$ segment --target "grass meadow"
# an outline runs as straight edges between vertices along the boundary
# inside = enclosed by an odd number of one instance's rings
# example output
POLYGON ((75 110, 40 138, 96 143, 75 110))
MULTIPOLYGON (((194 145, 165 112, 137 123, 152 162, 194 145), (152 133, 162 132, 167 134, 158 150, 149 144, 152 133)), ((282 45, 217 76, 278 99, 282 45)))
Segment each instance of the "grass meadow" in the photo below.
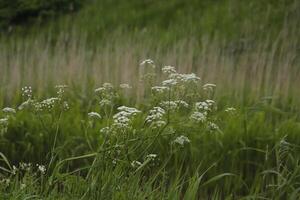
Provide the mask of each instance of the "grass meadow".
POLYGON ((247 3, 231 0, 215 3, 191 0, 190 4, 175 0, 169 2, 145 1, 116 2, 95 0, 91 5, 83 7, 80 11, 41 23, 14 25, 13 31, 1 32, 0 47, 0 199, 118 199, 167 199, 171 200, 218 199, 265 199, 276 200, 286 199, 297 200, 300 196, 300 61, 299 14, 297 10, 300 6, 297 1, 269 1, 265 8, 258 0, 247 3))

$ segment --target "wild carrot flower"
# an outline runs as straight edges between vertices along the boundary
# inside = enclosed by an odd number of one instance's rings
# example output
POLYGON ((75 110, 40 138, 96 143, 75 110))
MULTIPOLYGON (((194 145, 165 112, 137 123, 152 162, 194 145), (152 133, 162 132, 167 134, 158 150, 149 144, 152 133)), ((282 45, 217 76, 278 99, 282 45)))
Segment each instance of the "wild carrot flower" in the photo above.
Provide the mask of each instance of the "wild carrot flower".
POLYGON ((132 88, 129 84, 123 83, 124 84, 120 84, 120 88, 125 89, 131 89, 132 88))
POLYGON ((152 66, 156 66, 154 65, 154 61, 150 59, 146 59, 144 60, 139 64, 142 66, 146 64, 148 64, 152 66))
POLYGON ((3 112, 9 114, 15 114, 16 112, 16 110, 12 108, 8 107, 6 107, 2 109, 3 112))
POLYGON ((178 137, 172 142, 178 144, 182 146, 186 143, 190 143, 190 141, 188 137, 182 135, 178 137))
POLYGON ((143 164, 141 162, 134 160, 136 161, 132 161, 131 164, 131 165, 133 168, 137 168, 141 166, 143 164))
POLYGON ((171 66, 164 66, 162 69, 163 73, 169 74, 174 73, 176 73, 176 71, 175 67, 171 66))
POLYGON ((31 99, 28 99, 22 103, 18 108, 20 110, 22 110, 29 107, 34 105, 35 103, 35 101, 31 99))
POLYGON ((155 86, 150 89, 154 92, 160 93, 163 93, 169 90, 169 87, 161 86, 155 86))
POLYGON ((209 131, 213 132, 214 131, 219 130, 219 129, 218 125, 212 122, 208 122, 208 127, 209 131))
POLYGON ((196 121, 197 122, 201 122, 201 123, 205 122, 207 118, 206 115, 206 114, 196 111, 197 112, 192 113, 192 115, 190 117, 191 119, 196 121))
POLYGON ((38 171, 42 174, 45 174, 46 172, 46 167, 43 165, 41 165, 37 164, 36 166, 38 167, 38 171))
POLYGON ((149 112, 148 116, 146 118, 146 122, 150 123, 154 121, 161 120, 165 113, 165 110, 160 107, 153 107, 149 112))
POLYGON ((135 108, 123 106, 121 106, 117 109, 121 112, 116 113, 113 117, 114 121, 114 125, 119 128, 127 128, 129 127, 130 119, 131 117, 137 115, 135 114, 142 112, 135 108))
POLYGON ((157 154, 148 154, 146 157, 147 160, 155 160, 156 157, 157 159, 157 154))
POLYGON ((32 90, 31 86, 26 86, 21 89, 22 91, 22 96, 25 98, 30 99, 32 96, 32 90))
POLYGON ((236 109, 232 107, 229 107, 225 109, 225 112, 232 114, 236 112, 236 109))
POLYGON ((89 112, 88 115, 89 118, 94 119, 101 119, 101 115, 99 113, 95 112, 89 112))
POLYGON ((4 117, 6 118, 1 118, 0 121, 0 125, 7 125, 8 123, 8 118, 4 117))
POLYGON ((214 84, 208 83, 202 86, 204 90, 209 91, 213 91, 215 89, 216 85, 214 84))

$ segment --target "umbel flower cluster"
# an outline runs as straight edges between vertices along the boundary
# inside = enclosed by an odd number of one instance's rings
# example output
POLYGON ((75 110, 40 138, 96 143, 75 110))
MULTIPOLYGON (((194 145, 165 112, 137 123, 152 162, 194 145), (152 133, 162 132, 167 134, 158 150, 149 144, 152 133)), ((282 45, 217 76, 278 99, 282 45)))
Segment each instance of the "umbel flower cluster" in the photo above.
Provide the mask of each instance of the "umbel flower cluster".
MULTIPOLYGON (((109 83, 105 83, 100 87, 94 90, 95 95, 86 108, 81 108, 83 117, 80 121, 92 126, 82 126, 86 128, 84 138, 87 138, 87 142, 90 146, 89 135, 89 131, 97 132, 101 146, 111 150, 105 154, 116 164, 125 157, 129 165, 136 170, 140 169, 148 163, 152 163, 158 161, 160 156, 158 152, 152 152, 150 146, 145 148, 140 157, 129 155, 128 146, 134 144, 133 142, 141 140, 152 140, 151 144, 155 144, 155 140, 160 137, 167 138, 168 142, 171 147, 189 148, 193 143, 193 138, 198 134, 222 134, 222 127, 219 119, 215 113, 224 111, 224 115, 231 116, 236 112, 235 108, 231 107, 226 108, 222 111, 217 109, 217 103, 214 96, 216 85, 210 83, 202 84, 200 77, 193 73, 187 74, 178 73, 175 67, 169 66, 158 68, 154 61, 148 59, 140 63, 144 73, 150 72, 152 80, 144 91, 149 94, 146 102, 124 103, 129 101, 124 100, 119 92, 132 88, 129 84, 123 83, 116 87, 109 83), (163 75, 156 77, 154 82, 152 78, 155 77, 154 71, 163 75), (187 130, 186 134, 181 130, 187 130), (147 70, 149 66, 151 70, 147 70)), ((32 87, 26 87, 22 88, 22 93, 23 101, 16 108, 6 107, 1 110, 0 115, 0 137, 7 133, 11 121, 14 121, 19 112, 30 112, 38 119, 43 119, 43 115, 52 116, 53 120, 57 126, 62 115, 68 115, 68 111, 72 111, 73 107, 69 106, 69 102, 73 102, 70 105, 76 105, 76 99, 70 99, 66 92, 69 88, 65 85, 60 85, 55 87, 57 91, 55 96, 40 100, 34 98, 32 87), (57 117, 57 121, 53 118, 57 117)), ((38 169, 41 173, 45 173, 46 168, 38 165, 38 169)), ((21 168, 27 169, 29 166, 22 164, 21 168)), ((145 79, 148 74, 144 74, 141 78, 145 79)), ((65 125, 61 122, 61 126, 65 125)))

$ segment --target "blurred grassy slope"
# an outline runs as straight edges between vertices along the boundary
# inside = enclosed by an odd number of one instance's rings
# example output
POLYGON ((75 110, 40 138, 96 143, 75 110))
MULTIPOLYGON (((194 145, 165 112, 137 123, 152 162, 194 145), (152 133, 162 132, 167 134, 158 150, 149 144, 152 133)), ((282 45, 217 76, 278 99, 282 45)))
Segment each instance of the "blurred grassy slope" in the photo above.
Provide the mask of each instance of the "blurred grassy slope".
POLYGON ((299 25, 299 15, 300 3, 296 0, 268 0, 264 1, 256 0, 249 1, 229 0, 218 0, 214 1, 202 0, 173 0, 169 1, 151 0, 130 0, 126 1, 120 0, 87 0, 83 7, 79 12, 71 14, 67 14, 63 17, 48 21, 48 23, 35 23, 28 32, 28 26, 14 27, 15 31, 24 35, 24 28, 32 37, 43 32, 47 34, 56 35, 57 33, 74 31, 82 33, 86 35, 94 41, 104 36, 109 35, 117 29, 127 30, 126 32, 138 31, 149 32, 151 36, 155 32, 159 40, 173 40, 191 35, 198 37, 202 35, 222 35, 222 37, 232 39, 236 38, 255 37, 262 37, 270 34, 275 35, 285 26, 293 27, 299 25))

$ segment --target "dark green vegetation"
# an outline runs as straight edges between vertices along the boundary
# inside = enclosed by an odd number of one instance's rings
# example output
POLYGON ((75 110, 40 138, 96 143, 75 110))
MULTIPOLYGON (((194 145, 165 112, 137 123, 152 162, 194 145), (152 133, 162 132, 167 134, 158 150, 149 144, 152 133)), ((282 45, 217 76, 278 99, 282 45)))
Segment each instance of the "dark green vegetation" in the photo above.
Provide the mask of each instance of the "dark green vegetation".
POLYGON ((8 0, 10 1, 4 0, 0 0, 0 27, 2 30, 10 27, 11 26, 23 24, 23 25, 35 22, 40 22, 40 23, 44 20, 49 19, 49 17, 54 17, 61 14, 74 11, 78 9, 82 5, 82 1, 76 0, 8 0))
POLYGON ((11 107, 17 109, 15 114, 0 110, 0 181, 0 199, 197 199, 299 199, 300 193, 300 111, 300 55, 299 51, 300 19, 300 2, 296 0, 254 0, 250 1, 228 0, 221 1, 177 0, 168 1, 152 0, 88 0, 74 12, 69 12, 69 3, 74 1, 19 1, 11 1, 4 9, 0 6, 2 32, 0 40, 0 108, 11 107), (201 81, 193 84, 175 86, 171 94, 158 95, 149 91, 149 82, 140 82, 140 76, 145 73, 138 64, 146 58, 153 58, 156 62, 157 79, 153 85, 160 85, 163 79, 161 69, 165 65, 173 65, 182 73, 195 73, 201 77, 201 81), (166 113, 161 119, 167 123, 158 129, 153 129, 146 119, 151 108, 169 100, 185 100, 190 106, 171 111, 170 106, 164 107, 166 113), (124 105, 142 110, 130 119, 130 128, 115 129, 113 115, 119 112, 118 107, 124 105), (195 111, 195 102, 214 99, 218 109, 209 114, 207 121, 198 123, 190 118, 195 111), (29 98, 21 95, 21 88, 30 85, 33 90, 33 101, 20 111, 17 107, 29 98), (105 82, 113 82, 114 89, 108 87, 109 95, 95 94, 94 90, 105 82), (206 83, 217 84, 214 94, 207 95, 201 88, 206 83), (54 86, 60 84, 68 84, 62 97, 54 86), (174 141, 181 136, 186 136, 190 141, 183 144, 174 141), (129 83, 133 88, 124 90, 117 86, 121 83, 129 83), (6 12, 18 2, 28 4, 6 12), (46 165, 46 174, 34 164, 46 165), (29 170, 19 162, 33 163, 29 170), (236 112, 225 112, 227 107, 236 107, 236 112), (109 98, 111 104, 107 105, 101 100, 109 98), (93 111, 101 115, 101 120, 94 114, 87 114, 93 111), (51 97, 58 98, 51 101, 41 102, 51 97), (217 124, 219 128, 214 128, 209 122, 217 124), (108 133, 101 128, 110 127, 108 133), (150 156, 157 153, 156 159, 150 156), (70 108, 66 109, 65 101, 70 108), (14 169, 14 164, 19 170, 14 169))

